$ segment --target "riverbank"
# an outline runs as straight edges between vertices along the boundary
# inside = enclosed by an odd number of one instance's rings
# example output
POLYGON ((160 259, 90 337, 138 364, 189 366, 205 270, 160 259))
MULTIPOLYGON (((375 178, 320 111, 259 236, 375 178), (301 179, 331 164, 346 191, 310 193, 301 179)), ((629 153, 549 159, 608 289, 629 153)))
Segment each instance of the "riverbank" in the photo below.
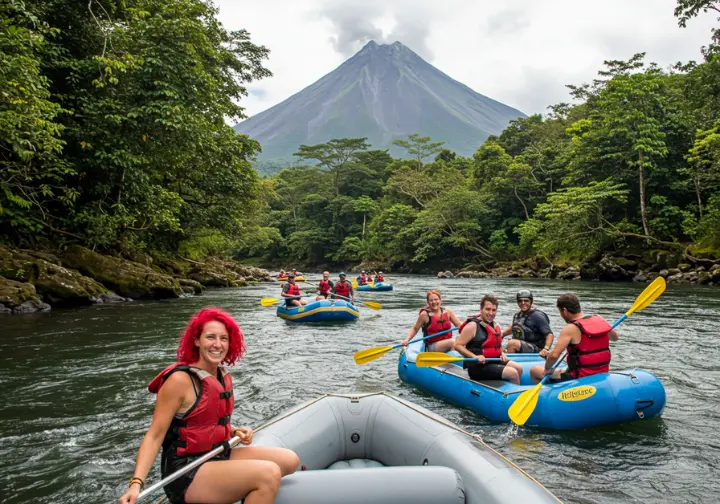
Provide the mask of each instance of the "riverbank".
POLYGON ((49 310, 53 307, 67 307, 107 303, 127 302, 136 299, 154 299, 177 298, 192 295, 200 295, 206 287, 239 287, 262 281, 272 281, 269 272, 260 268, 242 265, 234 261, 212 258, 201 262, 188 259, 167 257, 159 254, 138 253, 130 257, 104 255, 74 244, 61 250, 47 251, 38 251, 0 246, 0 314, 22 314, 49 310))
POLYGON ((541 278, 569 280, 621 281, 645 283, 650 282, 660 275, 670 283, 678 283, 708 285, 720 285, 720 260, 693 256, 686 253, 673 253, 661 250, 655 250, 638 254, 628 253, 621 255, 605 254, 598 258, 577 263, 565 261, 553 261, 543 256, 539 256, 522 261, 499 263, 489 268, 477 269, 467 268, 454 271, 448 270, 436 272, 438 278, 541 278))

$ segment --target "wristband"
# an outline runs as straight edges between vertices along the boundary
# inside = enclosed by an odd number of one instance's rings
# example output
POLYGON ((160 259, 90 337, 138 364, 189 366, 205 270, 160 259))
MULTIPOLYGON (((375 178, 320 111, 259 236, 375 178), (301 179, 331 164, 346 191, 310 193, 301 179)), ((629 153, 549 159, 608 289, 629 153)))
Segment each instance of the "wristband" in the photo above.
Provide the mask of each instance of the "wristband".
POLYGON ((550 349, 549 347, 544 347, 543 349, 547 351, 551 350, 550 349))
POLYGON ((143 490, 145 485, 143 480, 141 478, 137 477, 132 477, 129 481, 129 486, 131 486, 136 483, 140 484, 140 488, 141 492, 143 490))

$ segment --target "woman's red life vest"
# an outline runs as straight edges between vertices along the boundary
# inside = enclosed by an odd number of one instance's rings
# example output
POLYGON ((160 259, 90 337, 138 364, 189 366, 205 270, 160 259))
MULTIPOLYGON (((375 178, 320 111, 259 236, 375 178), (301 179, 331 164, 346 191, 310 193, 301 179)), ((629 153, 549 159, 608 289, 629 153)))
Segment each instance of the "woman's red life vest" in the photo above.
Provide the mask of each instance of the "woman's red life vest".
POLYGON ((609 347, 609 333, 612 329, 609 323, 602 317, 598 315, 593 315, 572 321, 581 331, 581 341, 577 344, 569 344, 567 349, 568 371, 573 378, 579 378, 609 371, 609 366, 611 359, 611 353, 609 347))
POLYGON ((340 282, 335 283, 335 294, 342 296, 349 297, 350 293, 350 285, 348 282, 344 282, 340 281, 340 282))
MULTIPOLYGON (((466 345, 467 350, 476 355, 482 355, 487 358, 497 358, 501 356, 502 352, 502 330, 499 324, 493 323, 489 324, 482 320, 480 314, 470 317, 460 326, 459 331, 461 333, 464 327, 471 322, 476 322, 477 326, 475 335, 471 341, 466 345)), ((467 367, 467 361, 464 361, 464 367, 467 367)))
POLYGON ((327 294, 331 291, 330 283, 329 281, 321 280, 318 285, 319 287, 319 293, 322 294, 327 294))
MULTIPOLYGON (((449 314, 441 306, 441 313, 440 317, 433 317, 430 307, 428 306, 422 308, 419 313, 427 312, 430 321, 422 326, 423 336, 429 336, 445 330, 451 329, 452 325, 449 318, 449 314)), ((426 345, 451 338, 451 333, 446 333, 434 338, 426 339, 426 345)))
POLYGON ((379 283, 380 282, 384 282, 384 276, 380 275, 377 275, 375 279, 375 281, 379 283))
POLYGON ((367 283, 372 283, 373 281, 372 275, 371 277, 370 275, 366 277, 368 278, 366 279, 367 283))
POLYGON ((362 273, 358 280, 358 283, 361 285, 366 283, 367 282, 366 275, 362 273))
POLYGON ((195 376, 200 380, 200 389, 197 399, 190 409, 180 418, 174 417, 163 441, 163 451, 175 450, 178 456, 205 453, 221 445, 231 438, 231 417, 234 406, 234 400, 231 375, 222 367, 218 368, 218 377, 213 376, 208 372, 198 368, 176 363, 168 367, 152 380, 148 387, 149 392, 157 393, 171 374, 177 371, 183 371, 195 376))
POLYGON ((284 292, 287 294, 291 296, 299 296, 301 293, 299 288, 297 284, 288 284, 288 289, 284 292))

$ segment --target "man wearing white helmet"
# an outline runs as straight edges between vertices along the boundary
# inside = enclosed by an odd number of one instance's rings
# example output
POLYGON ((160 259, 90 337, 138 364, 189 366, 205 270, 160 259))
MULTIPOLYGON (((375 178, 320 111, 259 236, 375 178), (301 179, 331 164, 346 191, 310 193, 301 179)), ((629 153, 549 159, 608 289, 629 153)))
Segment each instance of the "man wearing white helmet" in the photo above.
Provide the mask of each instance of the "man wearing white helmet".
POLYGON ((547 314, 533 307, 533 295, 529 290, 524 289, 517 292, 516 299, 520 310, 514 315, 512 325, 504 329, 502 333, 503 337, 512 334, 511 338, 505 348, 506 353, 539 353, 541 357, 546 357, 552 345, 554 339, 547 314))

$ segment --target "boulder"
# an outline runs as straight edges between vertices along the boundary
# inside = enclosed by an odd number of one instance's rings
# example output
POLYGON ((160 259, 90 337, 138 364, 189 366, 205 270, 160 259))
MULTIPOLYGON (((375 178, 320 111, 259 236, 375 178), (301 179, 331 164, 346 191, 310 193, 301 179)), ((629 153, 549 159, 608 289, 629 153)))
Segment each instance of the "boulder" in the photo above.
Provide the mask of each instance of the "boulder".
POLYGON ((679 260, 678 255, 667 251, 662 250, 657 252, 656 259, 656 265, 658 269, 667 269, 674 268, 678 266, 679 260))
POLYGON ((20 282, 0 276, 0 314, 23 314, 49 310, 50 306, 42 301, 38 295, 33 285, 27 282, 20 282))
POLYGON ((682 272, 687 272, 693 267, 689 264, 685 263, 680 263, 682 264, 678 264, 677 268, 682 272))
POLYGON ((629 272, 616 263, 614 259, 607 255, 594 264, 590 263, 584 263, 581 267, 581 277, 584 279, 595 279, 607 281, 631 280, 635 274, 629 272))
POLYGON ((699 273, 697 281, 698 284, 705 285, 710 283, 712 279, 710 274, 706 271, 703 271, 699 273))
POLYGON ((0 275, 12 280, 31 283, 36 291, 44 301, 53 305, 68 306, 85 305, 109 302, 120 302, 125 300, 94 280, 84 276, 76 270, 61 266, 60 261, 57 257, 51 254, 25 250, 10 249, 2 247, 0 251, 0 275))
POLYGON ((179 282, 170 276, 160 273, 148 266, 116 257, 102 255, 80 246, 74 245, 69 247, 61 256, 63 265, 73 268, 94 279, 123 296, 135 299, 150 298, 176 298, 181 296, 184 292, 179 282))

